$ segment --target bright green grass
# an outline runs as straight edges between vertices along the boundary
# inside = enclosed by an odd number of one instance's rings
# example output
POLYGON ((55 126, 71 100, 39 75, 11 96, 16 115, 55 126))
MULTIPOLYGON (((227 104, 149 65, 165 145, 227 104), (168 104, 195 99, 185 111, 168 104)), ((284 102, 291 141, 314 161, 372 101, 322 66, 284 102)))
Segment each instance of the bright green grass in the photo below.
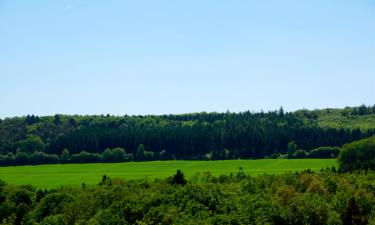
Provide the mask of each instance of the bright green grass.
POLYGON ((177 169, 181 169, 188 178, 199 172, 204 172, 209 171, 214 175, 218 176, 223 174, 228 175, 232 172, 236 174, 241 166, 246 174, 255 175, 266 173, 271 174, 308 169, 317 170, 328 167, 337 166, 336 159, 264 159, 260 160, 236 160, 214 161, 164 161, 142 162, 114 163, 80 164, 65 164, 30 166, 0 167, 0 178, 10 184, 31 184, 39 188, 52 188, 66 185, 71 186, 77 186, 83 183, 90 184, 96 184, 100 181, 101 177, 105 174, 111 177, 118 177, 126 179, 143 179, 164 178, 173 175, 177 169))

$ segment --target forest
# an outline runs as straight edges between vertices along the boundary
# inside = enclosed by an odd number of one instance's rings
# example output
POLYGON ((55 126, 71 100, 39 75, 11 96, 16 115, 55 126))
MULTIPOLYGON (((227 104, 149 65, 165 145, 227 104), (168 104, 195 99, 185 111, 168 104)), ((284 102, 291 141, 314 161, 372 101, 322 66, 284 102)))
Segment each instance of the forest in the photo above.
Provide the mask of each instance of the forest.
POLYGON ((96 185, 87 185, 83 182, 81 187, 71 187, 67 186, 54 189, 37 189, 30 185, 13 186, 0 180, 0 218, 1 224, 28 225, 86 225, 155 224, 163 225, 176 224, 213 224, 217 225, 232 224, 260 224, 297 225, 304 224, 323 225, 356 225, 375 224, 375 156, 374 152, 375 144, 375 136, 343 145, 339 155, 339 169, 334 167, 323 169, 319 172, 314 172, 308 169, 300 172, 290 172, 277 175, 273 174, 265 174, 251 177, 241 166, 236 174, 214 176, 209 173, 205 173, 197 180, 193 178, 187 179, 182 171, 177 170, 175 174, 165 179, 156 179, 126 180, 119 178, 113 178, 103 175, 96 185))
POLYGON ((22 117, 6 118, 0 121, 0 165, 13 165, 73 162, 77 163, 94 162, 140 161, 174 159, 206 160, 217 159, 278 158, 282 157, 293 158, 322 158, 337 157, 340 145, 368 137, 375 134, 375 106, 363 106, 342 109, 308 110, 301 110, 294 112, 284 112, 282 107, 277 111, 264 112, 220 113, 198 113, 177 115, 143 116, 118 116, 102 115, 98 116, 60 115, 39 117, 34 115, 29 115, 22 117))
POLYGON ((106 224, 118 225, 123 224, 217 224, 293 224, 297 225, 304 224, 341 224, 350 225, 375 224, 375 199, 374 195, 375 179, 375 173, 370 171, 359 171, 351 173, 340 174, 332 170, 328 169, 318 173, 307 171, 299 173, 288 173, 280 175, 262 175, 254 177, 246 175, 246 171, 239 170, 237 175, 215 177, 208 175, 201 184, 190 183, 184 179, 183 173, 179 171, 173 176, 168 179, 151 181, 146 180, 130 181, 104 176, 98 185, 73 188, 65 187, 51 190, 37 189, 31 186, 13 186, 0 182, 0 218, 1 224, 39 224, 43 225, 106 224))

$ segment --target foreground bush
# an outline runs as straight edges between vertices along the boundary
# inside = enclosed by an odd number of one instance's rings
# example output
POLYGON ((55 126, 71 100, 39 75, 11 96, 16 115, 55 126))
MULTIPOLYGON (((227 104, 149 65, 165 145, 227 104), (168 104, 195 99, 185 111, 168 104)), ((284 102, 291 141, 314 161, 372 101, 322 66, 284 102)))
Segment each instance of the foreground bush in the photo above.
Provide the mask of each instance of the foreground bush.
POLYGON ((239 172, 238 175, 214 177, 209 173, 204 173, 199 177, 189 181, 184 185, 176 185, 171 179, 150 181, 145 180, 135 181, 128 181, 104 176, 98 186, 85 186, 74 188, 63 188, 52 190, 37 190, 30 186, 9 186, 0 181, 0 220, 5 224, 50 224, 68 225, 79 224, 216 224, 330 224, 374 224, 375 214, 375 172, 355 172, 351 174, 338 174, 329 170, 316 174, 310 172, 296 173, 289 173, 281 175, 263 175, 255 177, 250 177, 239 172))
POLYGON ((369 138, 353 142, 349 144, 344 145, 341 151, 338 159, 340 170, 345 172, 360 169, 375 169, 375 136, 369 138))

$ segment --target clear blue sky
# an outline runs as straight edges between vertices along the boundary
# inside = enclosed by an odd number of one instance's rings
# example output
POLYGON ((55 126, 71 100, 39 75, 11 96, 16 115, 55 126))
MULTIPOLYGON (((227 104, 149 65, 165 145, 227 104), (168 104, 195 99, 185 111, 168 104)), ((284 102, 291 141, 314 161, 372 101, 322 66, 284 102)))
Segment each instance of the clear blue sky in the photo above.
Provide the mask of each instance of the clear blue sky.
POLYGON ((341 107, 375 103, 375 0, 267 0, 263 1, 253 0, 176 0, 96 1, 88 0, 34 1, 0 0, 0 117, 31 114, 48 115, 57 113, 72 114, 154 114, 214 111, 275 110, 282 105, 288 111, 303 108, 341 107))

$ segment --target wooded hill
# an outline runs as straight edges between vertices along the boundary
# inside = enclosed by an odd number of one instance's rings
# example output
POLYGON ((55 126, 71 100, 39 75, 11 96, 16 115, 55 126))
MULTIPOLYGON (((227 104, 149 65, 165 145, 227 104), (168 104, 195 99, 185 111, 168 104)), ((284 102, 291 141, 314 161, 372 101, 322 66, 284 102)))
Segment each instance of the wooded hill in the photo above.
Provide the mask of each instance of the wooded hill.
POLYGON ((307 110, 301 110, 294 112, 286 112, 281 108, 277 111, 264 112, 218 113, 197 113, 177 115, 122 116, 98 115, 94 116, 66 115, 45 116, 41 117, 30 115, 23 117, 6 118, 0 121, 0 154, 4 155, 10 153, 24 152, 28 154, 36 153, 61 154, 64 149, 68 149, 70 154, 74 154, 84 151, 91 153, 102 153, 106 149, 119 147, 125 149, 126 153, 135 157, 140 146, 144 152, 148 153, 156 159, 202 159, 208 156, 213 159, 240 158, 258 158, 271 155, 275 153, 286 153, 289 142, 294 141, 300 149, 310 150, 322 146, 337 146, 371 136, 375 133, 375 106, 363 106, 341 109, 307 110))

